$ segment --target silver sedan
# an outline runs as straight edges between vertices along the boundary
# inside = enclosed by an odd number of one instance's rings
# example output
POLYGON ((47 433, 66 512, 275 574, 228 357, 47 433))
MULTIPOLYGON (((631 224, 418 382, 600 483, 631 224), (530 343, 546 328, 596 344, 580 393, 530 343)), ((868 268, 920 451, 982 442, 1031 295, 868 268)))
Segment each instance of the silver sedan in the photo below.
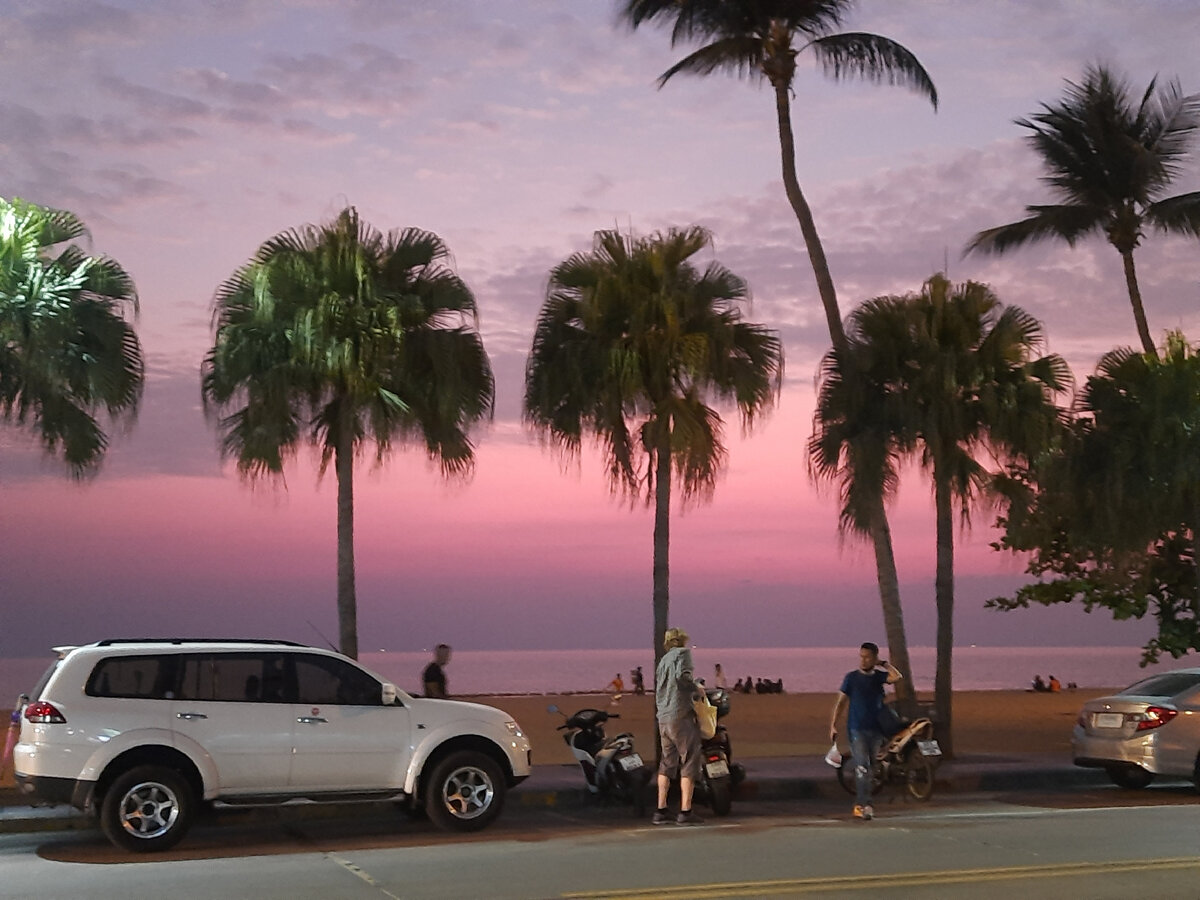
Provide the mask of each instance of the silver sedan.
POLYGON ((1116 694, 1091 700, 1085 703, 1075 724, 1072 742, 1075 765, 1105 769, 1114 783, 1124 788, 1143 788, 1157 776, 1190 778, 1200 787, 1200 668, 1189 668, 1155 674, 1135 683, 1116 694))

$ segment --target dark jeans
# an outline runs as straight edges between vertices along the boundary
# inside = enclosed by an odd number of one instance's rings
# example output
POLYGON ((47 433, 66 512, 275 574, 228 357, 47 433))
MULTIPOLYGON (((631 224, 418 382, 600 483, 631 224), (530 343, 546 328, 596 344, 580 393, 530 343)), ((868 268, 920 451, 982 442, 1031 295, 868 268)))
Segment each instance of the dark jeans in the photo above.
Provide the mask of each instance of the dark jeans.
POLYGON ((856 804, 867 805, 871 800, 872 770, 875 758, 886 740, 880 732, 867 731, 857 732, 852 731, 849 736, 852 756, 856 769, 856 804))

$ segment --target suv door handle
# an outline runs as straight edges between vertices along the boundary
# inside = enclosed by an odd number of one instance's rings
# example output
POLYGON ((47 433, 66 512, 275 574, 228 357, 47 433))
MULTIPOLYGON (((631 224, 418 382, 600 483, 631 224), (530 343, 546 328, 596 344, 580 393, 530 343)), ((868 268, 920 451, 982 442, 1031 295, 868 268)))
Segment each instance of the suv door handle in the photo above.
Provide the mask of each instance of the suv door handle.
POLYGON ((207 719, 207 715, 202 713, 194 712, 177 712, 177 718, 185 720, 196 720, 207 719))
POLYGON ((308 724, 327 724, 328 719, 318 716, 301 716, 297 718, 297 723, 308 724))

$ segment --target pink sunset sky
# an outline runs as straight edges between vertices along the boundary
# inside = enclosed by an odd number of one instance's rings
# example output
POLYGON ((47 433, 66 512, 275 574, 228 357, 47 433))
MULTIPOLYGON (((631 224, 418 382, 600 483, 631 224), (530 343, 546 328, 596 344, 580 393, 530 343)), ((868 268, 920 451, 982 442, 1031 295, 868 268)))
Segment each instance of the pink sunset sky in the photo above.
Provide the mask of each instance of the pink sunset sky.
MULTIPOLYGON (((417 650, 445 640, 461 648, 632 647, 650 642, 651 512, 611 498, 595 451, 565 466, 520 423, 523 365, 549 270, 605 227, 646 232, 699 222, 715 234, 714 257, 748 280, 755 296, 748 317, 780 330, 787 349, 787 381, 777 410, 747 437, 728 411, 729 467, 712 502, 673 517, 671 616, 705 646, 840 645, 883 636, 871 552, 838 539, 836 493, 812 485, 804 466, 816 368, 828 335, 798 228, 782 195, 772 95, 760 86, 725 76, 677 80, 657 91, 655 77, 682 55, 659 30, 626 31, 609 0, 185 0, 178 2, 0 1, 0 194, 73 210, 91 226, 94 251, 117 258, 137 281, 148 376, 141 416, 90 484, 73 484, 18 431, 0 429, 0 657, 41 655, 49 645, 131 635, 266 635, 312 642, 335 633, 335 485, 304 455, 288 469, 285 487, 243 484, 221 460, 200 403, 199 364, 209 345, 212 292, 265 239, 285 228, 328 220, 349 203, 381 230, 415 225, 439 233, 478 299, 483 337, 497 377, 496 420, 477 434, 477 469, 468 483, 445 484, 419 451, 396 452, 381 469, 364 460, 357 475, 358 602, 362 649, 417 650)), ((940 90, 940 110, 901 88, 832 83, 802 54, 793 104, 800 178, 817 218, 845 314, 864 298, 912 290, 947 263, 953 280, 978 279, 1037 316, 1081 383, 1104 351, 1136 339, 1118 256, 1104 241, 1029 249, 1000 260, 960 257, 975 231, 1018 219, 1026 203, 1047 201, 1036 160, 1012 120, 1035 112, 1097 60, 1117 66, 1140 92, 1156 72, 1200 92, 1200 4, 1171 0, 863 0, 845 25, 898 39, 921 59, 940 90)), ((959 542, 957 639, 959 644, 1141 644, 1154 627, 1064 609, 990 613, 982 602, 1022 583, 1022 561, 989 550, 991 514, 983 510, 959 542)), ((913 470, 892 513, 910 644, 933 644, 934 529, 928 482, 913 470)), ((1137 256, 1152 333, 1178 328, 1200 340, 1200 244, 1151 234, 1137 256)), ((1176 191, 1200 189, 1200 155, 1176 191)))

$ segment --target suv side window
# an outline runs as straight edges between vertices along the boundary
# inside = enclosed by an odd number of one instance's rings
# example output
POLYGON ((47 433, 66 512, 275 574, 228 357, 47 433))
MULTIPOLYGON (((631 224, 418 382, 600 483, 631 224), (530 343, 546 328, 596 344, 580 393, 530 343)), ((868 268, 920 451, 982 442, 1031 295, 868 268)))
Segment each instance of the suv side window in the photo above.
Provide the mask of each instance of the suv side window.
POLYGON ((289 690, 283 653, 213 653, 209 654, 189 654, 182 657, 182 677, 178 696, 183 700, 231 702, 270 703, 290 702, 293 691, 289 690))
POLYGON ((380 683, 361 669, 336 658, 314 655, 294 655, 299 703, 312 706, 337 705, 382 706, 382 687, 380 683))
POLYGON ((109 657, 101 660, 94 668, 85 686, 85 694, 94 697, 140 699, 168 699, 172 697, 174 660, 171 656, 148 655, 109 657))

